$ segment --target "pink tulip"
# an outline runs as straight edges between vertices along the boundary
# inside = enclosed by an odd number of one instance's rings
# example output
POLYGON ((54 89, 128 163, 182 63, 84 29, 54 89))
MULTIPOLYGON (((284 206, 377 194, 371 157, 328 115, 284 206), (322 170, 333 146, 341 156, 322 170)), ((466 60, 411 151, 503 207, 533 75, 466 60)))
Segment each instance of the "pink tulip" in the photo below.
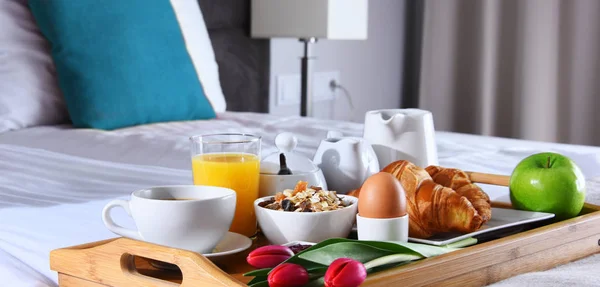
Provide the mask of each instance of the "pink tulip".
POLYGON ((291 263, 283 263, 274 268, 269 274, 267 280, 270 287, 299 287, 304 285, 309 282, 309 275, 306 269, 299 265, 291 263))
POLYGON ((294 255, 293 251, 289 248, 285 246, 275 245, 268 245, 256 249, 249 253, 247 257, 247 262, 252 266, 256 268, 271 268, 276 266, 288 259, 294 255))
POLYGON ((366 269, 362 263, 358 261, 348 258, 339 258, 332 262, 328 268, 325 274, 324 281, 326 287, 356 287, 363 283, 367 277, 367 273, 366 269))

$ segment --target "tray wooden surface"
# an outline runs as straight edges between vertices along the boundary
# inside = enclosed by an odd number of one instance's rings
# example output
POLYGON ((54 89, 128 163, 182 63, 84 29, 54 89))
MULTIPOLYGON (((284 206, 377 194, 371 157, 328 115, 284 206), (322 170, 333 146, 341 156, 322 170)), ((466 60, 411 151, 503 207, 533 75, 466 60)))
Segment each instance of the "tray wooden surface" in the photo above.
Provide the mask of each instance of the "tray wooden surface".
MULTIPOLYGON (((567 220, 552 223, 449 253, 369 275, 363 286, 395 286, 399 284, 403 286, 480 286, 490 284, 522 273, 545 270, 600 252, 600 206, 586 204, 580 216, 567 220)), ((196 253, 124 238, 117 238, 54 250, 50 253, 50 267, 59 274, 59 286, 64 287, 78 286, 87 287, 112 286, 242 286, 251 279, 241 274, 254 269, 245 262, 246 255, 254 248, 267 243, 260 236, 247 251, 216 259, 212 261, 196 253), (151 265, 149 259, 175 264, 180 270, 160 270, 151 265)))

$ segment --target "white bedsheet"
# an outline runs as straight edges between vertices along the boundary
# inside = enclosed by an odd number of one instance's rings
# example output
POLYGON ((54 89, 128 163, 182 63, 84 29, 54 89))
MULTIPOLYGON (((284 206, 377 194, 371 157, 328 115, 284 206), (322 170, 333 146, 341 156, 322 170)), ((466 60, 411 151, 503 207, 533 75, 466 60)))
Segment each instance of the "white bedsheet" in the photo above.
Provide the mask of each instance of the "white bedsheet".
POLYGON ((308 119, 302 119, 295 117, 284 118, 265 114, 241 113, 223 113, 218 115, 218 119, 211 121, 198 121, 163 123, 139 126, 107 132, 103 131, 82 129, 72 129, 68 126, 44 126, 0 134, 0 144, 8 144, 39 148, 52 151, 99 160, 134 164, 160 166, 181 169, 190 169, 189 139, 190 135, 221 132, 242 132, 260 135, 263 137, 263 154, 274 152, 274 138, 278 133, 286 131, 293 131, 299 139, 298 151, 307 154, 312 154, 317 147, 321 138, 325 138, 328 129, 342 130, 351 135, 360 135, 363 127, 359 124, 308 119))
MULTIPOLYGON (((363 125, 292 117, 284 118, 267 115, 236 113, 219 114, 219 120, 148 125, 108 132, 89 130, 74 130, 67 127, 40 127, 0 134, 0 270, 1 286, 56 286, 56 274, 49 269, 48 253, 53 249, 114 237, 101 223, 100 213, 104 204, 115 198, 127 198, 130 192, 150 185, 191 184, 188 137, 195 134, 217 132, 247 132, 262 135, 264 142, 263 155, 274 151, 272 143, 276 134, 285 131, 292 131, 299 136, 299 151, 310 157, 329 129, 342 131, 349 135, 361 136, 363 125)), ((600 176, 600 148, 541 143, 438 132, 436 136, 441 165, 484 172, 508 174, 520 159, 535 152, 551 150, 569 155, 581 166, 588 180, 600 176)), ((591 271, 600 264, 598 256, 545 272, 515 277, 499 284, 527 284, 531 287, 536 282, 549 282, 581 285, 600 280, 600 275, 591 271), (588 270, 577 283, 575 277, 563 275, 574 269, 588 270)), ((504 188, 486 186, 485 189, 493 199, 507 200, 508 191, 504 188)), ((117 222, 133 227, 133 223, 122 210, 116 209, 114 213, 117 222)), ((600 193, 596 190, 589 190, 588 201, 600 203, 600 193)))

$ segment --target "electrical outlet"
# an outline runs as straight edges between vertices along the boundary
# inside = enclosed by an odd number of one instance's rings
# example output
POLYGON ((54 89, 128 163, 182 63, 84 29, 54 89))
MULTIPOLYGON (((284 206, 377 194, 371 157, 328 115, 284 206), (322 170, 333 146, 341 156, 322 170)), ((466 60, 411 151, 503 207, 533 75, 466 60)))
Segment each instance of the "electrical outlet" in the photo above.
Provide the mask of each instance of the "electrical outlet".
POLYGON ((335 81, 338 85, 340 82, 340 71, 328 71, 326 72, 317 72, 313 74, 313 84, 312 88, 313 94, 313 101, 332 101, 336 99, 337 95, 337 89, 332 89, 330 85, 331 81, 335 81))
MULTIPOLYGON (((286 74, 276 76, 276 105, 279 106, 300 105, 301 81, 300 74, 286 74)), ((330 83, 334 81, 339 84, 340 82, 340 71, 329 71, 327 72, 314 72, 312 75, 312 94, 313 102, 332 101, 336 99, 337 93, 337 89, 332 89, 330 83)))

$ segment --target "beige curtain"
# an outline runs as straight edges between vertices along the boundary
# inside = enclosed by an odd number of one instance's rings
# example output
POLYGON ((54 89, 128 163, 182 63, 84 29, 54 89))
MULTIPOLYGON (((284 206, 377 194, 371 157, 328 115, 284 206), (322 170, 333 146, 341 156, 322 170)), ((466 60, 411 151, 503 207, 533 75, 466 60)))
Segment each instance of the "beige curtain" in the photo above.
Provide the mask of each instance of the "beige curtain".
POLYGON ((595 145, 600 145, 600 0, 425 0, 420 87, 420 107, 433 111, 436 129, 468 133, 556 142, 595 145))

